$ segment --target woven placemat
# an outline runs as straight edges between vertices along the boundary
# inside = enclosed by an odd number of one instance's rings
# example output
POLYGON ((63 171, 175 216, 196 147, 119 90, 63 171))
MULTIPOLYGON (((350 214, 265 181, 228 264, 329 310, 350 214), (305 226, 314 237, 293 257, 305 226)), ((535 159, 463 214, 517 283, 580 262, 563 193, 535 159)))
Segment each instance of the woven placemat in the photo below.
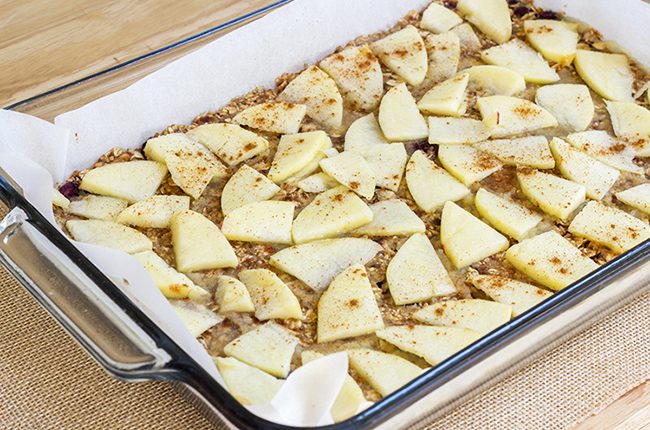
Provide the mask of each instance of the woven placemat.
MULTIPOLYGON (((211 429, 209 423, 168 384, 162 382, 132 383, 116 382, 104 373, 8 273, 0 267, 0 430, 10 430, 161 429, 211 429)), ((431 430, 472 430, 477 429, 540 430, 565 429, 615 400, 627 391, 650 377, 650 293, 637 299, 514 375, 463 405, 430 427, 431 430)))

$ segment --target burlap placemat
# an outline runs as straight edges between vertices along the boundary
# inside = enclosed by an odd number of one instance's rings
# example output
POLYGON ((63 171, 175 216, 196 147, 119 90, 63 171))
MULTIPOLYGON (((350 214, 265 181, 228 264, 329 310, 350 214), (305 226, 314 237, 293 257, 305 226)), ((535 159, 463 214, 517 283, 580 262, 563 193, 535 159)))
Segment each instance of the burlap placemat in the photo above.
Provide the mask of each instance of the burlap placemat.
MULTIPOLYGON (((0 273, 0 429, 4 430, 165 429, 210 429, 208 422, 176 393, 168 383, 156 382, 135 384, 118 382, 107 376, 2 267, 0 273)), ((650 377, 650 294, 645 294, 511 377, 471 400, 429 428, 439 430, 505 429, 509 430, 564 429, 607 405, 627 391, 650 377)))

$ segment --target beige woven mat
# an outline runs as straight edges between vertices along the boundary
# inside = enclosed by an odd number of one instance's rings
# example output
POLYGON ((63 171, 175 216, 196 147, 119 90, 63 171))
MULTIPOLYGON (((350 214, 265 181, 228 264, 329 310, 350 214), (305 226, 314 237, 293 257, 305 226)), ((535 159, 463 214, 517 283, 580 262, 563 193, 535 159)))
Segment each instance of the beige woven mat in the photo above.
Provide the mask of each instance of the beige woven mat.
MULTIPOLYGON (((210 429, 209 424, 168 385, 160 382, 132 384, 112 381, 67 335, 4 269, 0 269, 0 429, 4 430, 165 429, 210 429)), ((518 373, 462 406, 430 428, 443 430, 509 430, 564 429, 606 405, 650 376, 650 294, 646 294, 518 373)))

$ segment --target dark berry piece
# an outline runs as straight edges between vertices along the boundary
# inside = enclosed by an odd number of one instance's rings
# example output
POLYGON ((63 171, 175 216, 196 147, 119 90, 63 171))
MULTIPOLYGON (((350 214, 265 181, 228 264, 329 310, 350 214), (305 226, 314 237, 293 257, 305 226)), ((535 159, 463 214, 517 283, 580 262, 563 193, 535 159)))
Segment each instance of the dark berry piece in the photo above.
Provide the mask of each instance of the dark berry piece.
POLYGON ((531 9, 525 6, 517 6, 513 11, 514 15, 518 17, 521 17, 531 12, 531 9))
POLYGON ((69 199, 74 198, 79 196, 79 182, 74 181, 72 182, 68 182, 63 185, 59 188, 59 192, 67 198, 69 199))
POLYGON ((548 10, 543 10, 537 14, 538 19, 557 20, 560 18, 556 12, 548 10))

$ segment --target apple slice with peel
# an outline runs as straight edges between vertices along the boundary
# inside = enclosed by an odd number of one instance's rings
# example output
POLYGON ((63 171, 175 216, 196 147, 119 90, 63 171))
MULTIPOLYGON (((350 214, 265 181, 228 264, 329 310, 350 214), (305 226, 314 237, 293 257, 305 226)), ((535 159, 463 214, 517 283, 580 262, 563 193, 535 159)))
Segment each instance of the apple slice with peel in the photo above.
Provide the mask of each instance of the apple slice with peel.
POLYGON ((460 24, 464 21, 453 11, 438 3, 432 2, 424 11, 421 18, 420 27, 434 33, 443 33, 448 31, 460 24))
POLYGON ((512 23, 510 15, 510 11, 506 0, 458 0, 457 9, 463 16, 468 21, 473 24, 490 39, 497 43, 504 43, 510 39, 512 32, 512 23))
POLYGON ((398 199, 380 201, 369 206, 373 213, 373 218, 372 222, 351 232, 356 235, 377 236, 395 236, 410 235, 416 233, 424 233, 426 228, 424 222, 409 208, 407 204, 398 199))
POLYGON ((223 161, 230 166, 232 166, 254 157, 266 151, 269 145, 268 141, 260 136, 236 124, 220 123, 213 124, 204 124, 194 128, 185 134, 195 139, 215 154, 223 161))
POLYGON ((237 279, 229 276, 222 275, 218 277, 218 281, 217 288, 215 292, 215 301, 219 307, 219 313, 238 312, 255 312, 255 307, 249 292, 244 284, 237 279))
POLYGON ((294 78, 283 90, 277 99, 287 102, 302 104, 306 106, 306 115, 312 118, 312 119, 330 129, 336 129, 341 126, 343 115, 343 100, 334 80, 317 66, 312 65, 308 67, 294 78))
POLYGON ((288 375, 293 354, 298 343, 298 339, 284 327, 271 321, 243 334, 226 345, 223 351, 227 355, 279 378, 284 378, 288 375))
POLYGON ((174 195, 156 195, 137 202, 120 212, 116 218, 116 222, 129 225, 146 228, 168 228, 172 217, 178 211, 189 209, 190 199, 188 196, 174 195))
POLYGON ((338 275, 320 297, 318 304, 317 338, 318 344, 372 333, 384 327, 383 319, 365 269, 363 266, 356 264, 351 266, 338 275))
POLYGON ((461 41, 458 35, 453 32, 448 32, 441 34, 429 34, 424 39, 429 61, 426 79, 436 83, 448 79, 456 75, 461 55, 461 41))
POLYGON ((436 365, 453 355, 480 338, 482 336, 475 331, 463 328, 419 325, 409 326, 392 326, 376 332, 377 337, 391 344, 404 351, 421 357, 431 365, 436 365))
POLYGON ((512 307, 508 305, 497 302, 477 299, 466 299, 462 300, 452 300, 436 303, 418 310, 412 315, 415 320, 426 324, 470 329, 482 335, 486 335, 507 322, 511 319, 512 307))
POLYGON ((475 148, 493 155, 505 164, 515 166, 519 165, 532 167, 542 169, 551 169, 555 167, 555 160, 549 146, 549 144, 545 136, 526 136, 521 138, 509 139, 502 139, 488 140, 473 144, 475 148))
POLYGON ((294 243, 303 243, 314 240, 337 236, 355 229, 371 222, 373 214, 369 207, 359 197, 344 186, 340 186, 324 192, 316 196, 297 216, 293 223, 292 231, 294 243))
POLYGON ((352 123, 345 134, 345 138, 344 151, 355 151, 365 156, 368 151, 373 147, 380 145, 387 145, 391 143, 385 137, 374 115, 372 113, 359 118, 352 123))
POLYGON ((182 299, 189 298, 194 301, 205 302, 209 299, 209 293, 202 288, 196 285, 185 275, 177 271, 168 265, 162 258, 152 251, 145 251, 133 254, 133 255, 144 268, 147 272, 155 284, 167 299, 182 299))
POLYGON ((460 42, 460 46, 463 52, 472 53, 478 52, 481 49, 482 45, 480 40, 473 29, 473 27, 468 23, 463 23, 451 29, 449 32, 458 36, 460 42))
POLYGON ((479 65, 468 68, 462 72, 469 74, 469 84, 470 88, 477 88, 489 95, 498 95, 513 96, 522 93, 526 88, 526 83, 522 75, 508 68, 494 65, 479 65))
POLYGON ((250 405, 269 404, 284 382, 276 378, 267 373, 246 364, 232 357, 217 357, 214 360, 230 394, 241 403, 248 406, 250 405))
POLYGON ((233 211, 248 204, 271 199, 276 194, 280 191, 280 187, 256 170, 246 165, 242 165, 240 169, 230 178, 223 188, 221 198, 221 208, 224 215, 227 215, 233 211))
POLYGON ((92 169, 85 174, 80 184, 79 188, 90 193, 120 198, 132 203, 146 198, 155 194, 167 172, 167 168, 164 164, 153 161, 143 160, 136 160, 127 162, 113 163, 92 169))
POLYGON ((490 130, 480 121, 474 119, 466 118, 438 117, 428 117, 429 129, 429 134, 428 143, 433 144, 445 145, 468 144, 482 141, 490 137, 490 130))
POLYGON ((57 189, 52 189, 52 204, 65 210, 68 210, 71 202, 57 189))
POLYGON ((284 282, 274 273, 266 269, 252 269, 250 270, 245 270, 239 273, 239 278, 245 285, 255 306, 255 317, 260 320, 279 319, 300 319, 304 316, 297 298, 284 282))
POLYGON ((115 219, 119 213, 123 211, 128 206, 128 202, 125 200, 112 197, 89 195, 81 199, 69 202, 68 211, 71 214, 87 218, 111 221, 115 219))
POLYGON ((473 285, 484 292, 493 299, 498 302, 511 306, 512 312, 512 317, 516 317, 554 294, 547 290, 532 285, 496 275, 474 275, 469 278, 473 285))
POLYGON ((466 186, 468 186, 489 176, 503 167, 502 163, 496 158, 488 153, 479 150, 469 145, 439 145, 438 158, 443 167, 466 186))
MULTIPOLYGON (((322 157, 322 151, 332 146, 331 140, 324 131, 315 131, 282 136, 280 141, 269 171, 268 176, 273 182, 280 183, 297 174, 321 154, 322 157)), ((319 166, 316 162, 314 170, 319 166)), ((310 171, 305 175, 310 175, 310 171)))
POLYGON ((525 207, 520 205, 509 199, 492 193, 481 187, 476 194, 474 202, 478 213, 500 232, 520 241, 527 237, 543 219, 541 215, 525 207))
POLYGON ((538 283, 554 290, 559 290, 576 281, 599 267, 593 260, 583 255, 579 249, 555 231, 550 231, 523 241, 511 247, 506 253, 506 259, 518 270, 522 272, 538 283))
POLYGON ((445 205, 442 212, 440 231, 441 242, 445 253, 458 269, 472 264, 499 252, 506 250, 509 245, 508 239, 490 226, 449 200, 445 205))
POLYGON ((222 322, 224 318, 210 310, 209 308, 204 305, 185 300, 169 300, 172 307, 177 314, 194 337, 198 337, 203 333, 212 327, 222 322))
POLYGON ((528 82, 540 84, 545 84, 557 82, 561 79, 552 67, 545 61, 543 57, 524 42, 515 38, 505 43, 493 47, 483 51, 481 57, 486 63, 511 69, 521 75, 528 82))
POLYGON ((629 63, 628 57, 623 54, 616 54, 578 49, 576 55, 574 62, 574 66, 579 75, 589 86, 593 90, 605 99, 616 101, 632 101, 632 86, 634 79, 629 63))
POLYGON ((470 194, 470 190, 446 171, 427 158, 425 154, 421 151, 415 151, 411 157, 406 168, 406 180, 409 191, 417 205, 426 212, 432 212, 442 207, 446 201, 457 201, 465 197, 470 194))
POLYGON ((401 83, 390 89, 383 97, 380 105, 378 117, 379 124, 386 138, 391 141, 405 141, 422 139, 428 136, 428 130, 426 122, 420 113, 416 104, 415 100, 404 83, 401 83))
POLYGON ((564 66, 568 66, 572 63, 576 53, 578 40, 579 36, 577 32, 577 24, 563 21, 539 19, 541 20, 528 20, 524 21, 524 29, 527 39, 531 45, 543 55, 547 60, 552 61, 564 66))
POLYGON ((650 214, 650 184, 641 184, 623 191, 616 193, 616 198, 620 201, 647 214, 650 214))
POLYGON ((172 237, 172 242, 177 270, 181 272, 191 272, 212 269, 237 267, 238 260, 233 249, 224 235, 215 224, 200 213, 189 210, 182 210, 174 214, 171 220, 170 226, 172 237))
POLYGON ((385 397, 406 384, 420 375, 424 371, 420 367, 409 361, 396 355, 364 348, 348 350, 348 355, 350 367, 374 389, 381 395, 385 397))
POLYGON ((302 104, 297 104, 280 101, 271 101, 249 107, 238 113, 233 119, 235 123, 259 130, 281 134, 297 134, 306 113, 307 107, 302 104))
POLYGON ((66 228, 74 240, 120 250, 130 254, 150 250, 152 249, 152 242, 148 237, 135 229, 116 223, 110 221, 96 220, 70 220, 66 222, 66 228))
POLYGON ((424 95, 417 104, 418 108, 423 112, 431 115, 454 116, 456 117, 461 116, 465 113, 467 106, 465 102, 465 94, 469 80, 469 74, 462 73, 435 86, 424 95))
POLYGON ((551 113, 539 106, 527 100, 519 98, 504 96, 490 96, 477 99, 477 107, 481 114, 484 125, 490 130, 491 137, 497 138, 513 136, 518 134, 527 133, 547 128, 558 126, 558 122, 551 113))
POLYGON ((375 55, 392 71, 412 86, 420 85, 424 81, 427 70, 427 54, 424 43, 417 29, 411 24, 371 44, 370 47, 375 55))
POLYGON ((327 287, 334 278, 344 270, 355 264, 363 265, 370 261, 383 248, 377 243, 368 239, 347 237, 338 239, 324 239, 286 248, 272 255, 269 260, 270 265, 287 273, 297 278, 316 291, 320 291, 327 287))
POLYGON ((610 136, 605 130, 589 130, 568 135, 566 139, 573 147, 610 166, 622 171, 639 174, 644 174, 643 168, 634 163, 635 153, 633 149, 610 136))
POLYGON ((629 102, 606 102, 608 112, 609 112, 615 135, 630 145, 634 150, 637 156, 642 157, 650 157, 650 110, 635 103, 629 102))
POLYGON ((399 249, 388 265, 386 272, 386 278, 392 298, 396 305, 401 305, 421 302, 437 297, 455 294, 457 290, 444 267, 430 241, 422 232, 410 237, 399 249))
POLYGON ((645 222, 617 208, 608 206, 600 202, 590 201, 575 217, 569 226, 569 231, 573 234, 601 244, 618 253, 624 252, 650 238, 650 226, 645 222))
POLYGON ((310 193, 319 193, 323 192, 340 185, 340 183, 336 180, 327 174, 323 172, 319 172, 305 178, 301 180, 297 183, 297 186, 304 191, 310 193))
POLYGON ((322 69, 331 76, 336 83, 346 101, 352 106, 353 110, 368 111, 374 109, 379 102, 383 93, 383 75, 379 61, 367 45, 359 47, 350 46, 326 58, 319 64, 322 69))
POLYGON ((288 244, 292 243, 291 233, 295 202, 269 200, 251 203, 236 209, 226 215, 222 225, 223 234, 230 240, 260 243, 267 243, 288 244))
POLYGON ((562 139, 554 138, 550 143, 550 147, 556 160, 558 168, 564 177, 582 185, 585 187, 587 197, 598 200, 602 199, 616 182, 619 176, 618 170, 605 164, 574 148, 562 139))
POLYGON ((586 190, 584 186, 568 180, 546 173, 525 167, 517 169, 517 178, 520 186, 525 196, 529 199, 543 211, 560 219, 565 220, 585 201, 586 195, 586 190))
POLYGON ((324 159, 320 161, 320 167, 325 173, 360 196, 369 199, 373 197, 376 184, 374 174, 369 165, 361 154, 354 151, 345 151, 341 153, 324 159))
POLYGON ((535 102, 540 106, 548 111, 557 119, 559 126, 571 131, 581 131, 586 129, 591 124, 595 111, 594 104, 587 86, 579 84, 555 84, 543 86, 537 89, 535 97, 535 102))

